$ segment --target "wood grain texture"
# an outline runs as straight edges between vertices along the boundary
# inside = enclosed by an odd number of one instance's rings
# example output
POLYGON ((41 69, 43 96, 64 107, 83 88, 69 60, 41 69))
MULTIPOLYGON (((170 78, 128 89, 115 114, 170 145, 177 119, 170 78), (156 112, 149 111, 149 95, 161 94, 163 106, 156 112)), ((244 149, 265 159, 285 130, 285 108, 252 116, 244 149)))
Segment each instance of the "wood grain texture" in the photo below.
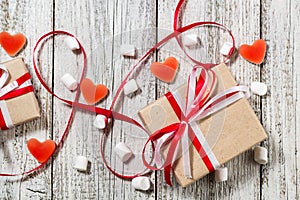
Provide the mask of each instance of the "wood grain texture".
MULTIPOLYGON (((171 199, 175 198, 184 199, 240 199, 246 196, 250 199, 259 199, 260 195, 260 167, 252 159, 252 151, 250 150, 226 164, 229 170, 229 180, 224 183, 215 183, 213 174, 205 177, 184 189, 177 185, 172 188, 165 186, 158 188, 158 194, 159 199, 171 199)), ((237 46, 242 43, 251 43, 254 39, 259 38, 260 30, 260 1, 206 1, 204 4, 197 1, 189 1, 186 5, 183 17, 183 25, 196 21, 217 21, 231 28, 237 42, 237 46), (252 20, 248 20, 250 17, 252 20)), ((206 61, 213 61, 213 58, 218 56, 221 45, 226 41, 230 41, 228 36, 215 28, 211 29, 209 34, 207 31, 209 29, 202 28, 195 31, 199 36, 204 50, 200 53, 191 51, 192 55, 199 59, 206 61), (200 54, 205 55, 200 58, 200 54)), ((250 85, 251 81, 259 81, 260 77, 260 67, 251 64, 241 59, 239 59, 234 62, 230 63, 230 69, 240 84, 250 85)), ((171 28, 173 20, 172 15, 177 2, 167 2, 159 2, 159 9, 158 24, 159 28, 171 28)), ((260 113, 260 99, 254 96, 250 100, 251 104, 259 117, 260 113)), ((191 68, 185 65, 181 65, 182 74, 187 74, 191 68)), ((168 55, 162 51, 159 57, 163 58, 168 55)), ((158 90, 159 96, 167 91, 162 90, 158 90)), ((165 179, 161 176, 159 181, 163 183, 165 179)))
MULTIPOLYGON (((155 22, 155 6, 152 2, 140 1, 80 1, 74 2, 68 1, 57 1, 55 9, 55 28, 68 30, 78 37, 86 49, 88 57, 88 68, 86 76, 95 82, 104 84, 110 89, 110 96, 104 101, 100 102, 97 106, 109 107, 113 96, 125 75, 136 61, 136 59, 123 58, 120 54, 120 45, 126 43, 134 44, 137 48, 139 56, 155 43, 155 31, 148 32, 141 30, 141 35, 136 29, 152 27, 155 22)), ((130 181, 125 181, 115 177, 106 169, 101 160, 100 149, 100 138, 103 133, 92 126, 95 116, 85 112, 78 111, 75 118, 66 143, 54 163, 53 174, 53 198, 58 199, 127 199, 132 198, 136 199, 147 198, 154 199, 154 193, 145 193, 135 192, 130 181), (89 173, 80 173, 72 168, 74 158, 78 155, 86 156, 91 162, 91 169, 89 173)), ((57 37, 55 48, 55 88, 58 93, 71 98, 72 94, 61 86, 59 79, 61 75, 68 72, 78 79, 79 75, 79 70, 82 66, 82 60, 80 56, 74 61, 75 56, 62 45, 62 39, 57 37)), ((124 104, 117 109, 121 112, 131 115, 136 114, 139 108, 135 105, 147 105, 154 96, 154 89, 144 82, 152 82, 150 75, 144 71, 139 73, 137 81, 142 91, 141 95, 132 98, 120 97, 124 104)), ((114 131, 106 146, 109 163, 114 166, 118 160, 114 154, 113 149, 116 143, 124 140, 138 154, 137 147, 141 147, 143 143, 131 143, 132 130, 124 124, 116 123, 114 131)), ((70 109, 55 99, 54 110, 54 132, 57 138, 61 133, 70 109)))
MULTIPOLYGON (((38 97, 42 112, 41 118, 7 131, 1 131, 0 138, 1 142, 0 155, 1 161, 0 168, 1 172, 18 173, 29 170, 38 165, 38 162, 27 152, 26 142, 30 137, 34 137, 43 140, 51 137, 52 130, 51 119, 52 114, 51 98, 41 87, 41 85, 37 82, 36 77, 33 77, 33 83, 35 88, 35 92, 38 97)), ((24 60, 28 67, 29 71, 33 74, 33 70, 32 66, 31 57, 32 48, 39 36, 43 33, 52 29, 52 17, 53 11, 52 6, 52 2, 26 1, 17 0, 17 1, 4 0, 0 2, 0 31, 4 30, 12 33, 23 32, 27 37, 27 47, 19 54, 24 60), (45 22, 41 25, 40 20, 45 22), (39 7, 34 6, 39 4, 39 7)), ((38 173, 27 176, 12 178, 0 178, 0 199, 51 199, 51 161, 45 169, 38 173)), ((44 48, 42 59, 51 63, 52 57, 52 50, 51 45, 44 48)), ((44 77, 51 85, 52 79, 52 72, 51 68, 44 68, 44 77)), ((1 48, 0 56, 1 62, 11 59, 1 48)))
MULTIPOLYGON (((262 81, 268 85, 269 93, 263 97, 251 96, 249 101, 269 135, 269 139, 261 144, 269 150, 269 163, 262 167, 254 162, 251 149, 226 164, 229 170, 229 181, 222 183, 215 183, 213 174, 207 176, 186 188, 181 188, 176 182, 172 188, 166 185, 162 172, 152 174, 154 182, 153 188, 147 192, 140 192, 133 189, 130 182, 117 178, 108 171, 102 162, 100 151, 100 138, 102 133, 92 125, 95 116, 87 112, 77 111, 72 127, 62 149, 48 165, 46 169, 37 174, 19 178, 0 178, 0 199, 220 199, 300 199, 299 185, 300 179, 300 158, 299 154, 300 142, 300 117, 296 115, 300 110, 300 43, 298 39, 300 32, 300 2, 292 0, 265 0, 241 1, 235 0, 213 1, 203 1, 189 0, 185 7, 182 21, 183 25, 196 21, 217 21, 229 27, 235 36, 237 47, 243 43, 251 43, 260 37, 267 41, 268 49, 266 60, 261 66, 254 65, 240 58, 230 63, 229 67, 238 82, 249 86, 252 81, 262 81), (78 155, 86 156, 91 162, 91 170, 87 173, 81 173, 73 169, 74 158, 78 155)), ((0 0, 0 31, 23 32, 28 40, 27 48, 19 55, 24 57, 31 73, 33 74, 31 58, 32 48, 40 35, 53 29, 67 30, 77 36, 84 46, 88 57, 88 68, 86 76, 95 82, 106 84, 110 91, 110 97, 96 105, 109 107, 113 96, 125 75, 137 59, 122 58, 119 53, 120 45, 130 43, 137 46, 138 58, 155 43, 172 31, 173 14, 177 1, 116 0, 112 1, 102 0, 75 1, 67 0, 40 1, 34 0, 0 0)), ((27 151, 26 142, 31 136, 43 140, 52 136, 57 142, 64 129, 70 108, 49 96, 33 75, 33 81, 42 111, 42 118, 0 134, 0 168, 1 172, 18 172, 30 169, 38 164, 27 151)), ((134 117, 138 118, 136 114, 139 109, 181 84, 186 82, 186 78, 192 64, 183 54, 174 39, 153 55, 134 76, 140 88, 138 93, 130 97, 121 96, 117 110, 134 117), (174 84, 169 85, 156 80, 149 72, 149 64, 155 60, 162 61, 170 55, 177 57, 180 62, 179 73, 174 84)), ((64 36, 56 36, 53 43, 49 41, 42 52, 41 59, 42 75, 50 86, 54 84, 54 90, 61 96, 71 99, 75 96, 61 85, 60 78, 65 73, 70 73, 78 80, 83 61, 82 55, 71 52, 63 42, 64 36)), ((129 163, 121 166, 113 150, 115 144, 121 141, 126 142, 136 154, 137 163, 145 139, 145 135, 123 123, 117 123, 106 144, 106 155, 111 165, 127 172, 140 167, 129 163)), ((208 61, 219 56, 220 46, 230 38, 216 27, 207 31, 203 29, 196 29, 189 32, 199 34, 201 42, 199 50, 187 49, 195 58, 208 61)), ((0 55, 1 62, 10 59, 1 48, 0 55)), ((85 102, 81 96, 80 101, 85 102)))
POLYGON ((262 199, 268 199, 275 197, 282 199, 299 199, 299 188, 298 184, 299 178, 299 154, 299 138, 296 130, 299 129, 299 122, 296 117, 297 101, 299 106, 299 97, 296 96, 299 92, 299 79, 297 79, 297 63, 299 63, 299 43, 295 34, 299 33, 299 1, 263 1, 262 18, 262 35, 268 42, 268 52, 266 61, 262 69, 262 77, 269 86, 270 90, 269 94, 262 100, 263 116, 263 123, 270 136, 265 145, 269 150, 270 163, 262 168, 262 199))
MULTIPOLYGON (((94 116, 83 112, 79 111, 77 112, 67 139, 53 166, 53 175, 54 179, 53 186, 53 199, 96 199, 98 195, 107 198, 110 191, 104 183, 106 179, 110 179, 110 176, 100 162, 99 142, 100 134, 92 125, 94 116), (81 155, 87 157, 92 163, 90 172, 86 173, 81 173, 73 168, 74 160, 77 155, 81 155)), ((111 24, 109 21, 112 15, 113 5, 103 2, 103 4, 92 1, 85 2, 81 1, 55 1, 55 28, 67 30, 78 37, 79 41, 84 45, 88 58, 88 64, 87 77, 96 82, 107 84, 104 78, 109 76, 110 69, 105 73, 104 69, 97 67, 96 59, 92 59, 92 53, 101 41, 100 38, 110 36, 111 24), (95 31, 100 29, 106 31, 95 31)), ((64 37, 63 36, 56 39, 55 52, 55 71, 57 75, 54 79, 56 91, 65 97, 73 99, 75 95, 61 85, 60 78, 64 73, 71 73, 78 81, 83 65, 82 54, 76 55, 63 44, 64 37)), ((56 135, 56 140, 61 135, 71 108, 64 105, 59 101, 55 99, 54 110, 54 116, 56 116, 54 123, 54 131, 56 135)))

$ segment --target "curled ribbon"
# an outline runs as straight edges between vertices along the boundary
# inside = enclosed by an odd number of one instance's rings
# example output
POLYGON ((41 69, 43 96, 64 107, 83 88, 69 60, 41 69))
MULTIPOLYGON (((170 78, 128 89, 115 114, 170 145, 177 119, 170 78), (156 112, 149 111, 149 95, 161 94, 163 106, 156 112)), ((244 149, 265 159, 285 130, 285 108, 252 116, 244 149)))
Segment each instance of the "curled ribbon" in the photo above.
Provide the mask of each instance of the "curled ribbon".
MULTIPOLYGON (((178 25, 179 13, 184 2, 184 0, 180 0, 176 9, 174 17, 174 32, 168 35, 148 50, 137 62, 128 73, 119 86, 109 109, 102 108, 88 105, 78 102, 80 92, 77 90, 74 100, 68 100, 56 95, 44 81, 39 71, 36 55, 40 43, 47 39, 47 38, 58 34, 67 35, 76 38, 75 36, 65 31, 52 31, 42 36, 37 42, 33 51, 33 65, 35 73, 41 84, 49 93, 64 103, 72 107, 68 121, 57 146, 56 153, 60 149, 67 134, 71 126, 75 113, 75 108, 81 109, 96 114, 101 114, 114 119, 129 123, 139 128, 148 135, 146 130, 138 121, 120 113, 113 111, 115 105, 120 96, 125 84, 126 84, 130 77, 135 71, 153 52, 171 39, 176 38, 180 46, 188 57, 196 64, 208 69, 218 64, 206 63, 202 63, 192 58, 184 49, 178 37, 181 34, 195 27, 214 26, 225 29, 229 34, 232 40, 232 47, 228 56, 223 62, 227 62, 233 53, 235 44, 233 35, 229 29, 221 24, 214 22, 196 22, 182 27, 178 25)), ((192 109, 188 112, 185 112, 189 109, 184 110, 184 115, 185 117, 182 123, 177 123, 164 128, 158 133, 151 135, 146 145, 151 141, 152 142, 159 138, 168 133, 171 134, 172 141, 171 146, 176 147, 179 140, 188 127, 188 129, 192 128, 190 123, 192 111, 196 111, 196 107, 193 107, 193 103, 186 108, 192 109), (182 134, 175 134, 176 131, 182 134)), ((108 134, 102 134, 101 143, 101 153, 103 161, 107 168, 115 175, 124 179, 132 179, 144 173, 147 169, 143 170, 143 171, 133 175, 125 175, 117 172, 108 164, 104 155, 104 145, 107 135, 108 134)), ((0 174, 0 176, 16 176, 29 174, 38 170, 44 166, 50 158, 48 160, 34 168, 26 172, 9 174, 5 173, 0 174)), ((79 83, 84 77, 87 66, 86 59, 86 54, 84 49, 80 42, 76 39, 79 43, 80 49, 84 59, 82 73, 79 83)), ((199 85, 199 80, 196 85, 196 97, 201 95, 202 88, 207 87, 204 80, 203 82, 203 86, 199 85)), ((170 161, 172 157, 171 152, 164 164, 165 171, 170 171, 171 165, 166 166, 167 163, 172 163, 170 161)), ((198 112, 200 116, 194 115, 195 119, 199 118, 210 111, 214 111, 208 108, 201 112, 198 112)), ((194 68, 192 74, 190 77, 191 86, 193 86, 193 82, 192 77, 195 76, 196 71, 194 68)), ((195 105, 202 105, 198 102, 204 103, 204 100, 199 98, 193 98, 198 100, 195 105)), ((144 160, 147 167, 151 169, 155 169, 150 164, 144 160)), ((171 184, 168 177, 170 173, 166 173, 165 175, 168 180, 168 183, 171 184)), ((186 154, 185 159, 190 158, 186 154)), ((237 92, 233 90, 230 94, 237 92)), ((188 169, 186 169, 187 173, 186 174, 188 177, 188 169)), ((178 101, 178 106, 182 104, 178 101)), ((142 153, 145 154, 145 148, 142 153)), ((152 147, 154 148, 154 144, 152 143, 152 147)), ((208 101, 205 105, 208 105, 208 101)))
POLYGON ((142 158, 145 165, 152 170, 159 170, 163 168, 166 182, 171 186, 170 172, 176 160, 180 140, 182 147, 182 154, 184 170, 184 175, 188 178, 192 178, 190 164, 189 145, 188 138, 190 140, 209 171, 210 172, 214 171, 220 165, 210 146, 208 144, 202 132, 197 123, 197 121, 213 114, 239 100, 244 97, 249 97, 249 89, 245 86, 236 86, 225 90, 210 98, 213 91, 213 86, 216 82, 216 75, 212 70, 208 71, 204 68, 194 67, 189 76, 185 102, 178 92, 170 92, 165 95, 177 116, 179 122, 167 126, 157 131, 150 136, 143 149, 142 158), (150 142, 153 143, 157 142, 154 152, 154 158, 158 167, 152 166, 145 158, 144 152, 147 146, 150 142), (161 163, 161 150, 167 145, 169 145, 169 149, 167 150, 165 162, 161 163), (199 80, 197 80, 196 72, 199 68, 201 70, 199 80), (209 87, 210 77, 212 80, 212 87, 209 87))

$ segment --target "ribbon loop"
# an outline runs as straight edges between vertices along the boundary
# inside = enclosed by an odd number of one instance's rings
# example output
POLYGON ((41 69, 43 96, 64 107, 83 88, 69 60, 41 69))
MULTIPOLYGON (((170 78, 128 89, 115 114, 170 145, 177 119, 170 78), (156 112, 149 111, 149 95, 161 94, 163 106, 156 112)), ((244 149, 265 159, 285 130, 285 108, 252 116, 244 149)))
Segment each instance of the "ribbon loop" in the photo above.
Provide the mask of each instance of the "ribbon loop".
MULTIPOLYGON (((75 108, 79 108, 95 114, 99 114, 129 123, 140 128, 146 133, 148 133, 140 123, 129 117, 120 113, 112 111, 115 105, 116 105, 124 86, 135 71, 155 50, 159 48, 171 39, 176 38, 180 47, 191 61, 198 65, 194 68, 200 68, 200 66, 206 69, 209 69, 218 64, 202 63, 189 56, 178 39, 179 35, 195 27, 212 26, 217 26, 226 30, 229 34, 232 40, 232 49, 224 62, 229 61, 234 49, 235 43, 234 38, 230 30, 221 24, 214 22, 195 22, 182 27, 178 25, 179 17, 179 13, 185 0, 179 0, 174 17, 174 31, 165 37, 156 44, 151 47, 132 67, 123 80, 117 90, 114 96, 109 109, 101 108, 79 103, 79 98, 80 92, 77 90, 73 101, 62 98, 53 92, 43 79, 40 73, 38 58, 38 49, 43 47, 41 44, 49 37, 56 35, 66 35, 75 38, 79 45, 83 58, 83 66, 79 82, 84 78, 87 65, 87 55, 82 45, 74 35, 64 31, 56 30, 48 32, 40 37, 33 49, 32 63, 37 77, 41 84, 46 90, 50 94, 65 103, 72 107, 71 112, 57 146, 57 151, 59 150, 70 129, 75 112, 75 108)), ((170 171, 177 155, 178 144, 182 137, 186 137, 186 131, 189 138, 195 147, 202 146, 192 130, 193 121, 192 116, 196 116, 196 112, 203 106, 210 96, 212 89, 206 86, 206 77, 196 80, 196 76, 192 75, 189 79, 193 79, 193 87, 189 94, 194 97, 187 100, 188 104, 181 104, 181 99, 170 93, 168 100, 173 101, 172 105, 176 113, 179 120, 186 123, 174 123, 156 132, 150 136, 144 147, 142 156, 145 166, 153 170, 158 170, 165 167, 165 177, 168 184, 171 184, 170 177, 170 171), (171 142, 172 151, 167 157, 168 162, 160 163, 157 168, 152 166, 146 161, 144 153, 146 147, 150 142, 155 150, 155 155, 160 155, 162 147, 171 142), (154 142, 158 142, 156 150, 154 147, 154 142)), ((126 179, 131 179, 143 174, 139 173, 133 175, 126 175, 117 172, 108 164, 104 155, 104 142, 107 134, 103 134, 100 142, 102 159, 107 168, 116 176, 126 179)), ((25 84, 25 81, 22 86, 0 97, 0 101, 22 93, 33 91, 33 87, 25 84)), ((49 159, 32 169, 21 173, 0 173, 0 176, 15 176, 29 174, 43 167, 49 159)), ((1 78, 9 75, 0 67, 4 71, 3 75, 0 79, 0 89, 5 83, 7 78, 1 78)), ((185 173, 188 177, 189 169, 186 168, 185 173)), ((205 161, 205 155, 200 157, 205 161)), ((201 147, 198 151, 202 155, 201 147)), ((186 148, 186 142, 183 148, 186 148)))
POLYGON ((211 148, 205 138, 196 121, 204 118, 226 107, 244 97, 247 97, 249 93, 249 89, 245 86, 235 86, 221 92, 211 98, 216 82, 216 74, 211 70, 196 66, 192 70, 189 76, 186 94, 185 103, 182 99, 178 91, 170 92, 165 95, 177 116, 179 123, 172 124, 152 134, 145 145, 144 149, 150 141, 153 143, 157 141, 157 144, 154 153, 154 159, 159 167, 155 168, 144 161, 144 150, 143 153, 143 160, 145 164, 149 169, 156 170, 164 168, 166 182, 171 186, 170 173, 172 168, 177 158, 177 153, 180 141, 181 143, 181 154, 183 159, 184 175, 188 178, 192 178, 189 149, 189 140, 190 140, 205 164, 210 173, 220 166, 218 161, 211 148), (161 157, 162 149, 167 145, 169 145, 165 162, 161 162, 161 157), (197 71, 200 70, 200 75, 197 79, 197 71))

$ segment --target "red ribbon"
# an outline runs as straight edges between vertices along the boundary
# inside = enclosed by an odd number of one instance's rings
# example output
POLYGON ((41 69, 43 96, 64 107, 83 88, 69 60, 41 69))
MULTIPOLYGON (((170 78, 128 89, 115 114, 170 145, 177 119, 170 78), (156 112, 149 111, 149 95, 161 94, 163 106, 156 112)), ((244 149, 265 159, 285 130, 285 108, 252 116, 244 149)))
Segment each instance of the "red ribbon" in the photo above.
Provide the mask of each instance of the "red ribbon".
MULTIPOLYGON (((172 185, 171 180, 171 170, 173 166, 173 159, 175 155, 177 147, 186 129, 187 129, 189 138, 199 154, 209 171, 211 172, 215 170, 214 166, 204 150, 201 144, 197 138, 189 122, 194 113, 201 108, 208 99, 212 91, 211 87, 207 87, 206 82, 207 78, 207 74, 202 70, 198 80, 197 80, 195 85, 191 86, 191 82, 193 81, 194 75, 196 71, 196 68, 194 68, 190 76, 189 75, 186 99, 186 109, 188 109, 189 99, 189 91, 192 87, 195 91, 193 96, 196 98, 192 100, 198 104, 194 106, 194 109, 189 111, 187 116, 183 111, 181 107, 171 92, 168 92, 165 96, 172 107, 177 117, 180 122, 172 124, 160 130, 158 130, 150 136, 144 147, 142 154, 142 158, 144 163, 149 169, 153 170, 157 170, 164 169, 164 173, 165 179, 167 184, 172 185), (149 142, 153 143, 159 140, 164 136, 171 133, 175 133, 166 141, 170 144, 167 154, 164 165, 159 168, 153 167, 149 163, 145 158, 145 150, 149 142), (196 101, 198 97, 200 100, 196 101)), ((212 87, 215 83, 215 76, 213 72, 211 72, 213 81, 212 82, 212 87)))
MULTIPOLYGON (((6 94, 1 96, 0 99, 1 101, 4 100, 12 99, 13 98, 24 95, 30 92, 33 92, 34 89, 32 85, 27 86, 25 87, 19 88, 22 84, 31 79, 31 77, 29 73, 26 73, 20 77, 16 79, 16 83, 18 84, 18 87, 15 89, 11 91, 6 94)), ((7 130, 8 128, 6 123, 5 122, 5 117, 2 112, 1 110, 0 112, 0 129, 3 130, 7 130)))
MULTIPOLYGON (((39 70, 37 66, 35 55, 39 45, 44 40, 48 37, 53 36, 58 34, 67 35, 76 38, 75 36, 65 31, 52 31, 42 36, 37 42, 34 48, 33 53, 33 64, 34 70, 39 80, 42 85, 49 93, 68 105, 72 106, 70 115, 68 121, 61 137, 57 145, 56 153, 61 147, 63 142, 66 137, 72 123, 73 118, 75 113, 75 108, 83 109, 92 113, 105 115, 106 117, 124 121, 138 127, 147 134, 148 134, 146 130, 140 123, 133 119, 125 115, 113 111, 116 102, 120 96, 120 94, 124 87, 130 77, 134 72, 156 49, 160 47, 164 44, 169 40, 175 37, 186 55, 195 63, 201 66, 209 68, 218 64, 202 63, 190 57, 184 49, 181 43, 177 38, 180 34, 189 30, 195 27, 204 26, 217 26, 225 29, 230 35, 232 39, 233 43, 232 49, 234 49, 234 39, 232 34, 229 29, 222 25, 218 23, 214 22, 197 22, 181 27, 177 27, 178 15, 182 6, 184 0, 180 0, 175 12, 174 19, 174 32, 165 37, 144 54, 132 68, 121 83, 114 97, 109 109, 102 108, 88 105, 80 103, 78 101, 80 93, 78 89, 77 91, 74 100, 72 101, 60 97, 53 92, 47 85, 40 74, 39 70)), ((128 175, 120 174, 110 167, 105 158, 104 153, 104 142, 107 136, 107 135, 103 133, 101 141, 101 153, 103 161, 107 168, 115 175, 121 178, 127 179, 131 179, 140 175, 142 173, 138 173, 134 175, 128 175)), ((169 132, 167 131, 183 128, 185 128, 186 124, 179 123, 165 128, 160 131, 160 133, 151 135, 150 138, 153 139, 160 136, 164 134, 164 131, 169 132)), ((21 173, 6 174, 4 173, 0 174, 0 176, 15 176, 29 174, 36 171, 44 166, 50 158, 48 160, 34 168, 28 171, 21 173)), ((86 61, 86 54, 84 49, 80 42, 77 40, 79 44, 84 59, 82 72, 81 77, 79 82, 81 82, 84 77, 87 66, 86 61)), ((173 138, 174 143, 178 142, 180 138, 179 134, 173 138)), ((171 166, 167 166, 167 171, 170 171, 171 166)), ((233 51, 229 53, 228 59, 232 55, 233 51)), ((174 145, 172 141, 171 146, 174 145)), ((152 147, 154 146, 152 143, 152 147)))
POLYGON ((197 81, 196 72, 197 68, 194 68, 189 77, 185 103, 177 90, 173 93, 169 92, 165 96, 172 107, 179 121, 179 122, 169 125, 153 133, 149 138, 144 146, 142 153, 142 158, 145 166, 152 170, 159 170, 164 169, 164 174, 167 184, 171 185, 171 170, 176 160, 177 149, 181 140, 182 147, 182 151, 184 174, 187 178, 192 178, 190 169, 191 167, 190 163, 188 139, 191 141, 193 146, 197 151, 202 160, 206 166, 209 172, 214 171, 220 165, 210 146, 209 146, 196 121, 203 119, 208 116, 221 110, 244 97, 248 97, 249 93, 249 89, 245 86, 235 86, 220 92, 211 98, 212 95, 216 77, 213 71, 209 71, 210 75, 203 67, 204 76, 201 75, 197 81), (152 166, 145 158, 145 150, 150 141, 153 145, 156 141, 158 146, 154 148, 154 158, 158 167, 152 166), (169 146, 164 164, 160 164, 162 147, 168 145, 169 146), (208 84, 210 76, 212 78, 211 85, 208 84))

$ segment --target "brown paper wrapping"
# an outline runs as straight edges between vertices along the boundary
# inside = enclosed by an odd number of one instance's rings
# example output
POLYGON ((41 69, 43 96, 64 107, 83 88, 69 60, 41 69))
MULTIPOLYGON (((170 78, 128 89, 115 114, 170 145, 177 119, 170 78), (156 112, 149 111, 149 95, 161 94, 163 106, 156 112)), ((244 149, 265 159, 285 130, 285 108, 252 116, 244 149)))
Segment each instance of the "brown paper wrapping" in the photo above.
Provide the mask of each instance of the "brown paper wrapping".
MULTIPOLYGON (((40 117, 40 109, 36 98, 34 93, 30 91, 30 93, 25 94, 11 99, 5 100, 7 107, 9 113, 12 121, 15 126, 29 121, 34 119, 40 117)), ((9 73, 9 78, 6 84, 7 84, 15 80, 19 77, 23 75, 28 72, 28 71, 24 62, 22 58, 18 58, 2 63, 8 69, 9 73)))
MULTIPOLYGON (((212 149, 217 159, 221 165, 245 151, 261 141, 265 140, 267 136, 263 128, 246 98, 244 98, 205 119, 199 121, 198 123, 205 137, 212 149)), ((179 121, 176 115, 166 97, 161 97, 161 98, 142 109, 138 113, 146 128, 152 133, 161 128, 179 121)), ((173 168, 174 174, 180 185, 184 187, 194 182, 209 173, 207 168, 193 146, 191 144, 190 149, 190 159, 191 163, 192 179, 188 179, 184 176, 183 167, 183 161, 181 157, 178 159, 173 168)), ((216 87, 215 93, 219 92, 236 85, 236 82, 225 64, 221 64, 213 68, 217 75, 218 83, 216 87)), ((186 93, 186 86, 182 86, 178 90, 182 97, 185 97, 186 93)))

